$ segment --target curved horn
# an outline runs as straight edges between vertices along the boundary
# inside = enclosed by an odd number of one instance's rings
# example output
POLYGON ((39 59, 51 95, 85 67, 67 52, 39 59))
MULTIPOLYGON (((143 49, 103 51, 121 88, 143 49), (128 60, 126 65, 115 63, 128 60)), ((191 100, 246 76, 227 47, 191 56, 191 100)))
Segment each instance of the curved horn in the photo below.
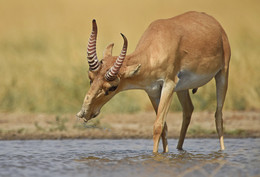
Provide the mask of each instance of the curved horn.
POLYGON ((100 65, 100 64, 97 57, 96 51, 96 47, 97 31, 97 27, 95 19, 93 19, 92 24, 92 32, 89 39, 88 43, 87 52, 87 56, 89 65, 89 69, 93 71, 99 70, 98 69, 100 65))
POLYGON ((122 65, 126 55, 128 42, 126 37, 121 33, 122 36, 124 40, 123 49, 122 47, 121 53, 118 57, 116 61, 113 66, 109 69, 105 75, 105 79, 108 81, 113 81, 116 77, 119 72, 120 69, 122 65))

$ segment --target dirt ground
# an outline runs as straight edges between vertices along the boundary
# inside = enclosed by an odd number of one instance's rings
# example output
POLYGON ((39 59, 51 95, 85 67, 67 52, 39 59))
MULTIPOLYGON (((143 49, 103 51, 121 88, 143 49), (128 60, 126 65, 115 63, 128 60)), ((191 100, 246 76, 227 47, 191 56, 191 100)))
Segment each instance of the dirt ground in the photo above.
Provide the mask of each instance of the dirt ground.
MULTIPOLYGON (((75 115, 59 115, 12 113, 0 113, 0 140, 23 139, 54 139, 77 138, 88 138, 92 139, 97 138, 111 139, 128 138, 152 138, 153 123, 155 119, 155 113, 151 112, 143 112, 135 114, 109 114, 107 115, 103 114, 86 124, 81 120, 77 119, 75 115)), ((240 138, 251 137, 253 138, 260 137, 260 112, 233 112, 227 111, 223 113, 224 115, 224 119, 225 137, 240 138)), ((187 136, 189 138, 218 138, 215 129, 215 121, 213 112, 195 112, 192 117, 187 136)), ((168 138, 178 138, 181 126, 182 117, 182 113, 169 113, 167 117, 168 131, 168 138)))

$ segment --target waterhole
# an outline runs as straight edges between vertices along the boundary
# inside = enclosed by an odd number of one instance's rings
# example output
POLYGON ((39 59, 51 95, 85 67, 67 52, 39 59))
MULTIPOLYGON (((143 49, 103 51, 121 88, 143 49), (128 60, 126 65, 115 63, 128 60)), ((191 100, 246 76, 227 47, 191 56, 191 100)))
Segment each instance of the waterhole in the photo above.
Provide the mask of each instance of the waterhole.
MULTIPOLYGON (((152 154, 152 148, 153 144, 152 140, 137 139, 133 140, 85 140, 43 140, 11 141, 0 141, 0 176, 87 176, 100 177, 105 176, 122 177, 139 176, 145 177, 158 176, 162 177, 171 176, 193 176, 197 177, 208 176, 256 176, 260 175, 260 139, 225 139, 226 150, 219 151, 218 139, 186 139, 183 152, 176 150, 177 140, 173 139, 169 140, 170 153, 164 153, 152 154)), ((160 153, 162 149, 160 145, 160 153)))

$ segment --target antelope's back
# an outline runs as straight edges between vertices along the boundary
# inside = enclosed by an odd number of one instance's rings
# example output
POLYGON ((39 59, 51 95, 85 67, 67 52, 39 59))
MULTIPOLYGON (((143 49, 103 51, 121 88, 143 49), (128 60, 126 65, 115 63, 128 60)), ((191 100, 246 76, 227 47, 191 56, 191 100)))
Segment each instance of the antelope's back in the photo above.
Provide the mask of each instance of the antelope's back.
POLYGON ((157 20, 150 24, 150 25, 144 33, 137 46, 136 51, 146 51, 148 57, 149 56, 151 68, 155 69, 159 66, 171 71, 169 64, 172 62, 176 69, 181 70, 181 67, 186 67, 193 71, 198 70, 198 65, 202 64, 202 61, 208 60, 203 64, 212 63, 216 63, 207 67, 202 67, 199 69, 203 73, 205 69, 216 71, 223 65, 222 56, 223 58, 223 44, 222 37, 225 33, 223 29, 216 19, 204 13, 196 12, 188 12, 172 18, 157 20))

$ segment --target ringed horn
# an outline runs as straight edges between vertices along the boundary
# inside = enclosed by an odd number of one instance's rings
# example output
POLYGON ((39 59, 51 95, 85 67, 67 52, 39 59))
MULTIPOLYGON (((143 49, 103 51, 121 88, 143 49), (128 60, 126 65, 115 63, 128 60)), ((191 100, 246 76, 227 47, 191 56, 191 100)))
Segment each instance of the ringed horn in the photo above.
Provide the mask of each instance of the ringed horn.
POLYGON ((87 52, 87 56, 89 65, 89 69, 92 71, 97 71, 99 69, 100 65, 100 64, 97 57, 96 51, 96 47, 97 31, 97 26, 96 21, 97 20, 93 19, 92 24, 92 32, 89 39, 88 43, 87 52))
POLYGON ((121 53, 116 60, 116 61, 113 66, 109 69, 105 75, 105 79, 108 81, 113 81, 116 77, 119 72, 120 69, 122 65, 126 55, 128 43, 127 38, 121 33, 120 33, 122 36, 124 40, 123 49, 122 47, 121 53))

